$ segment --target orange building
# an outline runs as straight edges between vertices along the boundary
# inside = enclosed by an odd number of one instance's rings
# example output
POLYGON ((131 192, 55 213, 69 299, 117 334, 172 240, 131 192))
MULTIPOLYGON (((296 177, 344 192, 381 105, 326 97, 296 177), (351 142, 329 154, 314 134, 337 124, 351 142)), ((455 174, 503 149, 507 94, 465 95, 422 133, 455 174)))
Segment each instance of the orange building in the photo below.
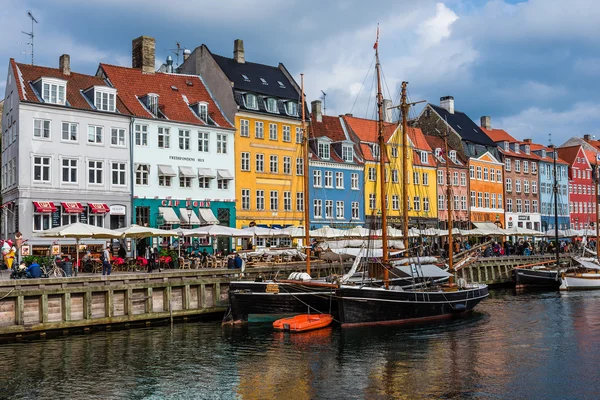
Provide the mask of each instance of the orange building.
POLYGON ((489 152, 486 152, 477 157, 474 156, 469 158, 470 181, 469 179, 471 222, 485 222, 494 223, 503 228, 505 227, 504 214, 504 195, 503 172, 503 164, 489 152))

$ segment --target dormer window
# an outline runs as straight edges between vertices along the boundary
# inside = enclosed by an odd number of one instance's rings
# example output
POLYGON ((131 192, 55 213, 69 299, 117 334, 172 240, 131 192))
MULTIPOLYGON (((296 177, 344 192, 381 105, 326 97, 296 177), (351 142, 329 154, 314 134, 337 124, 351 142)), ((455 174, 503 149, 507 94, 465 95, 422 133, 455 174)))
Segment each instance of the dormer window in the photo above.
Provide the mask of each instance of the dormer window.
POLYGON ((542 158, 546 158, 546 150, 542 150, 541 152, 541 156, 542 158))
POLYGON ((421 163, 426 164, 428 164, 428 161, 427 152, 421 151, 420 153, 420 157, 421 163))
POLYGON ((158 100, 159 96, 158 95, 153 93, 150 93, 145 96, 145 102, 146 106, 151 113, 156 116, 158 115, 158 100))
POLYGON ((249 109, 257 109, 257 99, 256 95, 249 93, 247 94, 245 94, 244 98, 246 106, 249 109))
POLYGON ((66 86, 67 82, 63 80, 59 79, 49 78, 42 78, 38 82, 34 83, 34 85, 40 94, 44 102, 53 104, 64 105, 66 104, 66 86))
POLYGON ((510 151, 510 148, 509 143, 510 142, 506 141, 504 143, 504 150, 506 151, 510 151))
POLYGON ((247 75, 243 74, 241 74, 241 75, 245 82, 250 82, 250 80, 247 75))
POLYGON ((373 157, 377 159, 378 159, 380 155, 380 149, 378 144, 374 144, 372 145, 372 149, 373 157))
POLYGON ((435 156, 439 158, 443 157, 442 156, 442 149, 440 148, 436 148, 435 151, 435 156))
POLYGON ((530 147, 529 145, 525 145, 524 150, 526 154, 530 154, 530 147))
POLYGON ((277 82, 280 88, 283 88, 281 89, 285 88, 285 85, 282 83, 284 82, 278 81, 277 82))
POLYGON ((519 143, 515 143, 514 145, 515 153, 520 153, 520 147, 519 143))
POLYGON ((318 154, 319 158, 326 160, 329 160, 330 156, 330 144, 326 142, 318 142, 318 154))
POLYGON ((342 148, 342 157, 345 162, 353 162, 354 157, 353 148, 351 145, 343 145, 342 148))
POLYGON ((457 154, 455 150, 450 150, 449 153, 449 157, 455 164, 457 161, 457 154))
POLYGON ((264 85, 268 85, 268 83, 264 78, 260 78, 261 83, 264 85))
POLYGON ((292 101, 288 101, 286 104, 286 110, 287 114, 292 116, 296 116, 298 115, 297 110, 297 103, 292 101))
POLYGON ((277 106, 277 100, 274 98, 267 98, 266 101, 266 108, 268 112, 274 113, 278 113, 277 106))
POLYGON ((114 89, 108 90, 101 90, 95 87, 94 90, 94 105, 97 110, 115 112, 115 100, 116 94, 114 89))
POLYGON ((205 102, 200 102, 193 104, 191 107, 192 109, 201 120, 206 123, 209 123, 208 112, 208 104, 205 102))

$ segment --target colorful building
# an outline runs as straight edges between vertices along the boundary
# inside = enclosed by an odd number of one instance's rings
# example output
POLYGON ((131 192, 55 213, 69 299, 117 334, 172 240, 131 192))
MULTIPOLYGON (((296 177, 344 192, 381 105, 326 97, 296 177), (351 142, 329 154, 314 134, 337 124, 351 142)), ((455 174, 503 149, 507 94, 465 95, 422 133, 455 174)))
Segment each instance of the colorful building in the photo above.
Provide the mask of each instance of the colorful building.
POLYGON ((477 157, 470 157, 469 162, 470 180, 469 184, 470 198, 470 220, 475 223, 493 223, 502 228, 506 228, 505 221, 504 201, 503 164, 489 152, 487 152, 477 157))
POLYGON ((304 195, 303 184, 303 159, 301 151, 302 137, 300 101, 300 89, 283 64, 272 66, 246 61, 243 40, 235 40, 233 58, 212 54, 205 45, 196 48, 178 69, 180 73, 201 75, 227 117, 235 123, 236 132, 235 143, 236 164, 235 169, 235 197, 237 201, 237 227, 241 228, 255 225, 275 227, 296 226, 303 222, 303 212, 298 207, 304 195))
POLYGON ((582 229, 590 227, 595 227, 596 215, 595 199, 596 193, 592 176, 592 165, 594 158, 590 161, 581 145, 558 148, 558 156, 569 164, 569 201, 570 223, 572 229, 582 229))
POLYGON ((351 140, 341 117, 325 116, 321 114, 321 101, 313 101, 309 138, 309 201, 310 229, 315 229, 326 225, 341 229, 347 229, 357 226, 363 226, 365 222, 364 215, 364 167, 355 143, 351 140))

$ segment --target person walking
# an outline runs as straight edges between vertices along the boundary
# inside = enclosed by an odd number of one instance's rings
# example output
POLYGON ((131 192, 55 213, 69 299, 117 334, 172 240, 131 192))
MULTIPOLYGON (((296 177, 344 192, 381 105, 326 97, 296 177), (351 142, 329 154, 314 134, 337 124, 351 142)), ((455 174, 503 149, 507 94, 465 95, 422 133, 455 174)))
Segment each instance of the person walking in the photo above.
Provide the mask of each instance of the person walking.
POLYGON ((110 256, 110 246, 106 246, 106 247, 102 254, 101 253, 102 269, 102 274, 103 276, 112 274, 111 273, 111 271, 112 267, 110 261, 111 261, 110 256))

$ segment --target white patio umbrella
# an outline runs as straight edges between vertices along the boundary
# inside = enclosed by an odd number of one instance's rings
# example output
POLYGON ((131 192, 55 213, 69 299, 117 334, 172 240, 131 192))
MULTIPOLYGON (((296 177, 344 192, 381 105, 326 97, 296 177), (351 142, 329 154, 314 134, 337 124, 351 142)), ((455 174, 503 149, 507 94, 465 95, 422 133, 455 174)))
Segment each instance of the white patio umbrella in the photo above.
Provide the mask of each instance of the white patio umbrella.
POLYGON ((137 225, 135 224, 128 227, 116 229, 117 232, 122 232, 124 238, 134 238, 136 239, 150 237, 156 237, 169 236, 167 237, 179 236, 179 233, 175 230, 165 230, 137 225))
POLYGON ((76 240, 76 258, 77 262, 75 271, 78 272, 79 260, 79 241, 82 239, 110 239, 123 237, 123 233, 118 231, 99 227, 78 222, 39 232, 37 236, 41 237, 60 238, 72 238, 76 240))
POLYGON ((288 227, 280 230, 285 235, 295 238, 300 238, 304 237, 305 233, 304 227, 288 227))
POLYGON ((181 229, 177 232, 181 232, 184 236, 195 237, 218 236, 223 237, 252 237, 255 235, 253 233, 244 231, 244 230, 218 225, 208 225, 210 226, 205 226, 194 229, 181 229))
POLYGON ((343 238, 345 235, 345 231, 340 229, 332 228, 328 226, 324 226, 315 230, 308 231, 311 238, 343 238))
POLYGON ((522 227, 514 226, 513 227, 507 228, 504 229, 505 234, 511 236, 544 236, 544 233, 534 230, 522 227))
MULTIPOLYGON (((388 238, 400 238, 404 236, 403 231, 399 229, 391 227, 387 227, 387 232, 388 238)), ((408 236, 410 237, 416 237, 420 236, 418 232, 419 231, 409 229, 408 236)), ((373 231, 374 235, 378 237, 382 237, 382 231, 383 230, 380 229, 373 231)))
POLYGON ((253 227, 245 228, 241 229, 242 231, 253 234, 253 236, 260 237, 285 237, 290 236, 281 230, 282 229, 267 228, 255 226, 253 227))

